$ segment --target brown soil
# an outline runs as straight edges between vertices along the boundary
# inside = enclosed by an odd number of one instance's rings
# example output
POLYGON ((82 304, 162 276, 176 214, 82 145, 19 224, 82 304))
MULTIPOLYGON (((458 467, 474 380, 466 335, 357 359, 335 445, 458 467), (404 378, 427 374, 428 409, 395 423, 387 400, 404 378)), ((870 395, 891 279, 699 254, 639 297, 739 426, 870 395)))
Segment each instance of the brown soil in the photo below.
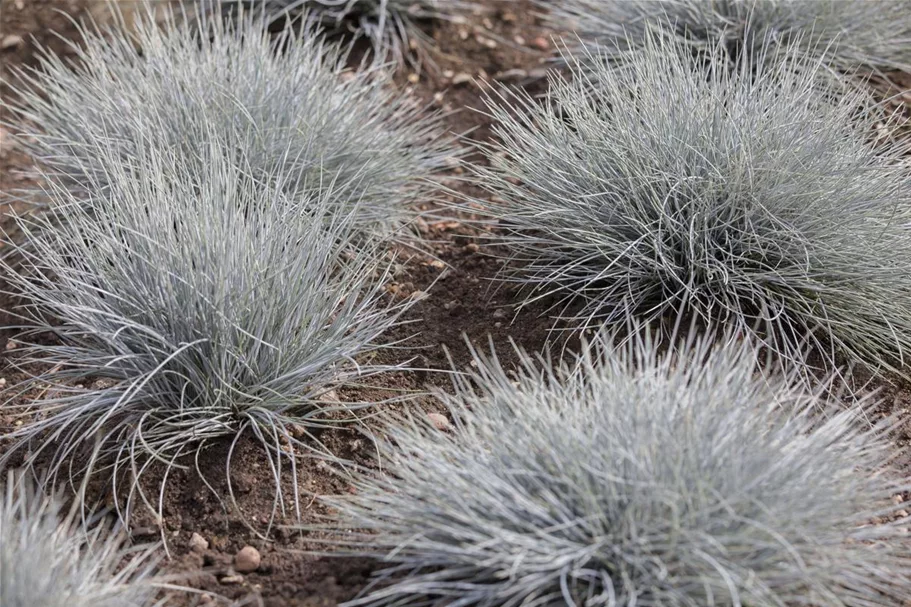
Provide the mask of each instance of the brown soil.
MULTIPOLYGON (((151 516, 138 511, 131 521, 131 531, 137 542, 165 538, 170 555, 163 569, 204 594, 173 593, 168 604, 178 606, 245 600, 272 607, 330 607, 355 596, 367 583, 378 563, 365 559, 320 556, 319 533, 292 532, 280 525, 295 522, 290 515, 268 524, 275 498, 266 460, 252 439, 241 439, 235 451, 229 474, 238 509, 223 504, 228 493, 225 470, 227 445, 219 445, 203 453, 199 467, 213 490, 209 490, 189 461, 189 470, 171 473, 163 499, 164 518, 160 529, 151 516), (260 570, 231 580, 233 555, 247 544, 263 553, 260 570), (195 532, 208 540, 209 548, 193 553, 188 542, 195 532)), ((343 399, 381 400, 401 390, 447 386, 447 375, 433 370, 450 370, 449 356, 460 369, 471 362, 465 339, 485 348, 489 336, 503 360, 514 361, 511 340, 530 351, 540 351, 546 345, 552 323, 543 307, 515 312, 516 293, 507 288, 493 289, 492 282, 502 263, 479 252, 485 232, 456 221, 427 221, 420 227, 435 257, 415 255, 403 260, 390 290, 403 297, 419 290, 430 294, 407 314, 408 323, 393 332, 389 339, 409 338, 410 350, 387 352, 385 362, 394 363, 413 358, 413 364, 428 371, 389 375, 373 388, 340 394, 343 399)), ((491 137, 490 122, 481 110, 483 82, 496 80, 541 90, 541 75, 552 33, 542 30, 527 0, 513 0, 502 10, 472 17, 468 24, 441 24, 430 31, 439 48, 436 70, 406 71, 397 76, 399 86, 431 105, 453 113, 447 119, 450 130, 480 141, 491 137)), ((77 38, 71 18, 82 18, 95 0, 0 0, 0 41, 13 40, 0 54, 1 95, 11 95, 11 69, 34 64, 39 44, 67 54, 66 43, 51 33, 59 32, 65 40, 77 38)), ((345 478, 311 460, 298 471, 303 524, 316 524, 325 513, 312 497, 349 491, 345 478)), ((31 161, 4 136, 0 143, 0 194, 32 184, 31 161)), ((335 455, 369 463, 372 444, 360 429, 327 431, 320 437, 335 455)), ((293 480, 287 472, 282 479, 286 505, 293 508, 293 480)), ((896 407, 906 410, 911 399, 906 391, 893 390, 896 407)), ((449 185, 462 192, 476 194, 459 182, 460 170, 454 168, 449 185)), ((433 400, 425 397, 416 405, 432 411, 433 400)), ((151 492, 157 485, 153 476, 145 485, 151 492)), ((0 299, 0 309, 7 309, 10 301, 0 299)), ((23 207, 7 201, 7 209, 23 207)), ((3 227, 11 226, 4 213, 3 227)))

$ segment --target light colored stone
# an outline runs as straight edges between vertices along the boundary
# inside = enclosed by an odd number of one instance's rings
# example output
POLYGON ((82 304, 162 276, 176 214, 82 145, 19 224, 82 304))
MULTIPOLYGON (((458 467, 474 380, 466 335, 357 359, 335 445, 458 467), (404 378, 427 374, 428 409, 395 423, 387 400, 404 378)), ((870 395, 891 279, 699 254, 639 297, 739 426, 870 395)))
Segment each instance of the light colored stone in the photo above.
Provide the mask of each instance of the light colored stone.
POLYGON ((191 536, 188 544, 191 551, 198 553, 206 551, 209 547, 209 542, 202 536, 198 533, 194 532, 191 536))
POLYGON ((20 46, 24 41, 22 37, 18 35, 7 35, 0 40, 0 50, 4 50, 16 48, 20 46))
POLYGON ((460 85, 470 83, 473 77, 470 74, 462 72, 455 75, 452 79, 453 85, 460 85))
POLYGON ((244 583, 244 577, 240 575, 228 575, 219 579, 219 582, 224 585, 238 585, 244 583))
POLYGON ((437 430, 445 431, 451 429, 451 424, 448 418, 444 415, 437 413, 428 413, 427 416, 431 422, 437 430))
POLYGON ((259 552, 251 546, 244 546, 235 556, 234 561, 235 569, 241 573, 249 573, 255 571, 259 568, 261 561, 261 556, 259 552))
POLYGON ((531 45, 536 48, 542 51, 546 51, 550 49, 550 44, 548 40, 544 36, 540 36, 535 38, 531 41, 531 45))

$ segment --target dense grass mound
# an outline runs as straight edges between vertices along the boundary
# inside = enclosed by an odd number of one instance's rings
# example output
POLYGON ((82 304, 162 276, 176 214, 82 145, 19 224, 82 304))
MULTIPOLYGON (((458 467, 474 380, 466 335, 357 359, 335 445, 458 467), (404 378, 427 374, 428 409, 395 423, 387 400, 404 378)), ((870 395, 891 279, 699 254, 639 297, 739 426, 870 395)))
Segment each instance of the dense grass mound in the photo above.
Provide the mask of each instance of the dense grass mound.
POLYGON ((911 71, 911 3, 907 0, 886 0, 882 2, 857 0, 538 0, 546 12, 549 24, 557 30, 575 32, 567 40, 571 53, 584 57, 589 49, 596 49, 609 58, 622 60, 622 56, 647 46, 649 36, 655 36, 677 41, 695 52, 712 52, 720 43, 731 60, 746 56, 756 60, 761 59, 772 65, 788 58, 795 47, 804 60, 821 59, 841 73, 887 72, 893 70, 911 71), (759 53, 768 44, 771 52, 759 53))
POLYGON ((239 7, 252 12, 262 11, 265 16, 273 20, 286 16, 292 18, 303 13, 329 33, 350 33, 364 38, 370 42, 376 55, 381 58, 389 58, 396 63, 415 62, 429 58, 428 50, 433 41, 420 26, 421 22, 436 20, 456 21, 464 18, 463 13, 480 6, 471 0, 345 0, 341 2, 337 0, 202 0, 210 6, 216 2, 223 11, 236 11, 239 7))
POLYGON ((290 195, 302 195, 331 183, 337 192, 362 200, 360 231, 390 234, 412 215, 411 203, 425 200, 434 189, 430 178, 452 153, 449 140, 441 136, 438 116, 426 115, 415 99, 398 94, 389 84, 380 67, 348 72, 345 53, 308 29, 270 34, 263 22, 248 16, 237 21, 208 18, 193 20, 167 18, 161 27, 147 14, 136 15, 133 28, 104 32, 83 30, 74 65, 48 52, 35 71, 24 74, 20 100, 12 105, 15 127, 28 151, 70 189, 85 189, 89 182, 104 183, 105 170, 94 153, 101 147, 115 151, 122 164, 135 163, 140 141, 166 151, 176 150, 182 163, 199 162, 198 150, 215 134, 248 163, 254 178, 282 174, 290 195))
POLYGON ((62 517, 56 500, 41 496, 11 475, 5 487, 0 483, 0 605, 10 607, 150 607, 154 604, 155 588, 151 585, 154 563, 150 549, 128 549, 120 535, 108 533, 103 524, 86 531, 71 517, 62 517))
POLYGON ((895 606, 911 595, 911 555, 901 523, 886 522, 901 506, 890 499, 903 489, 890 481, 882 467, 892 448, 881 431, 865 425, 863 408, 832 411, 821 421, 813 415, 825 402, 796 388, 794 376, 756 377, 753 348, 732 342, 715 350, 705 341, 671 355, 663 354, 642 338, 615 350, 603 343, 572 365, 557 369, 524 356, 515 376, 494 359, 477 356, 475 372, 455 380, 455 396, 441 395, 455 423, 453 432, 443 432, 422 421, 398 420, 381 446, 382 473, 361 475, 354 494, 329 500, 339 513, 339 543, 355 553, 376 556, 387 565, 368 594, 348 604, 430 606, 605 605, 696 606, 766 605, 895 606))
POLYGON ((261 444, 272 464, 277 493, 279 472, 306 454, 326 454, 311 432, 318 427, 354 421, 358 405, 333 402, 327 391, 385 369, 362 358, 410 302, 386 303, 384 249, 353 241, 360 216, 356 201, 349 201, 349 214, 339 214, 337 194, 330 188, 305 200, 289 198, 279 176, 272 182, 252 180, 232 154, 213 141, 196 162, 184 163, 180 152, 168 156, 153 152, 139 158, 145 179, 137 179, 133 168, 120 165, 116 150, 97 150, 100 165, 106 167, 106 189, 91 186, 88 203, 61 186, 48 191, 53 203, 50 213, 18 222, 27 239, 23 245, 6 242, 23 261, 20 267, 2 267, 22 303, 17 310, 24 325, 16 360, 33 378, 7 390, 6 413, 20 415, 24 423, 1 437, 12 443, 0 462, 26 452, 28 465, 49 467, 50 477, 85 472, 133 487, 120 507, 125 518, 153 461, 170 466, 182 455, 198 453, 218 439, 237 441, 244 435, 261 444))
POLYGON ((574 63, 574 80, 551 79, 550 99, 542 104, 524 94, 504 93, 490 104, 500 141, 486 148, 493 167, 478 169, 481 184, 495 196, 487 208, 498 219, 513 260, 502 277, 529 287, 527 303, 547 296, 571 329, 625 323, 632 317, 644 322, 684 313, 708 324, 754 334, 778 357, 801 364, 805 342, 814 345, 828 368, 840 361, 900 370, 911 345, 911 283, 904 268, 911 267, 911 177, 905 157, 908 145, 893 141, 869 143, 883 116, 855 89, 833 99, 821 93, 808 64, 798 73, 782 64, 757 76, 746 61, 728 70, 719 51, 710 56, 709 76, 681 44, 651 39, 642 53, 628 56, 618 64, 596 63, 592 71, 574 63))

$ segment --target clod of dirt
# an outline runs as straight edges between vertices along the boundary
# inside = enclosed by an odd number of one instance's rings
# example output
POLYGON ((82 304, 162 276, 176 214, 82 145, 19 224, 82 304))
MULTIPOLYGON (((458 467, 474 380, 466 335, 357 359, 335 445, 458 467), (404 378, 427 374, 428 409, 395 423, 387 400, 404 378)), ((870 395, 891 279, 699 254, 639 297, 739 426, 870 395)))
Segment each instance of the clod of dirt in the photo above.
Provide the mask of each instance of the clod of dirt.
POLYGON ((261 556, 257 549, 250 546, 245 546, 235 555, 234 562, 235 570, 241 573, 251 573, 259 568, 261 561, 261 556))

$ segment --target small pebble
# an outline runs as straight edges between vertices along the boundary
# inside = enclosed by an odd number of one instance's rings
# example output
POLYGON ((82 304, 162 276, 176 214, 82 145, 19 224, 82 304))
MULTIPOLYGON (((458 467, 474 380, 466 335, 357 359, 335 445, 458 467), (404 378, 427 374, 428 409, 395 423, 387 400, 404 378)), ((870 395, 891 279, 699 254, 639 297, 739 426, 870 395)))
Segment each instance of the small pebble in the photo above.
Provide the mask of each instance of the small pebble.
POLYGON ((456 74, 452 79, 452 83, 455 85, 460 85, 468 83, 472 80, 472 76, 470 74, 462 72, 463 73, 456 74))
POLYGON ((5 130, 1 125, 0 127, 0 154, 5 155, 6 152, 14 149, 17 147, 18 143, 9 132, 5 130))
POLYGON ((7 382, 6 378, 0 378, 0 386, 5 386, 7 382))
POLYGON ((540 36, 535 38, 531 41, 531 45, 536 48, 542 51, 547 51, 551 47, 548 41, 544 36, 540 36))
POLYGON ((456 73, 452 70, 447 69, 442 72, 443 77, 447 79, 452 79, 456 73))
POLYGON ((191 536, 188 544, 191 551, 198 553, 202 553, 208 549, 209 545, 208 541, 198 533, 194 532, 191 536))
POLYGON ((499 308, 495 310, 494 309, 493 316, 495 318, 501 319, 506 317, 507 315, 507 311, 503 308, 499 308))
POLYGON ((504 11, 501 15, 501 19, 506 22, 513 22, 517 21, 517 15, 510 11, 504 11))
POLYGON ((506 71, 495 74, 494 78, 499 81, 520 80, 524 79, 528 77, 528 71, 521 69, 511 69, 506 71))
POLYGON ((477 253, 479 250, 479 245, 475 243, 470 243, 465 246, 465 248, 466 252, 473 253, 477 253))
POLYGON ((255 571, 259 568, 261 561, 261 555, 256 549, 251 546, 245 546, 236 554, 234 559, 235 569, 241 573, 249 573, 255 571))
POLYGON ((418 83, 420 79, 418 75, 419 74, 414 73, 410 74, 409 74, 407 78, 408 82, 413 83, 411 84, 416 84, 418 83))
POLYGON ((24 40, 21 36, 15 35, 6 35, 0 42, 0 50, 6 50, 16 48, 22 44, 24 40))
POLYGON ((157 527, 149 526, 145 526, 132 529, 132 534, 135 537, 150 537, 159 534, 159 530, 157 527))
POLYGON ((428 418, 437 430, 444 431, 451 429, 451 424, 446 416, 438 413, 428 413, 427 416, 428 418))
POLYGON ((223 577, 219 579, 219 582, 224 585, 237 585, 242 584, 244 580, 243 576, 239 575, 229 575, 223 577))
POLYGON ((527 43, 526 42, 525 38, 519 35, 517 35, 513 37, 513 41, 518 45, 523 46, 527 43))

